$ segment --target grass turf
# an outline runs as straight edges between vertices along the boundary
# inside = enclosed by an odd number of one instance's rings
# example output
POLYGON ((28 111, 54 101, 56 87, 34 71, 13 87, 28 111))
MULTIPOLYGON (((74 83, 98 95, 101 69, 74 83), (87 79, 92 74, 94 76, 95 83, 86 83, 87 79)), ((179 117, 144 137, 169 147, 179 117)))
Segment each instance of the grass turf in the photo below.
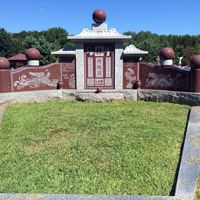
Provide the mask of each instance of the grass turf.
POLYGON ((124 101, 112 103, 82 103, 74 101, 61 101, 42 104, 32 104, 16 105, 8 107, 0 126, 0 193, 44 193, 85 194, 160 195, 169 195, 172 189, 179 159, 180 151, 183 140, 189 106, 164 103, 140 102, 130 102, 124 101))

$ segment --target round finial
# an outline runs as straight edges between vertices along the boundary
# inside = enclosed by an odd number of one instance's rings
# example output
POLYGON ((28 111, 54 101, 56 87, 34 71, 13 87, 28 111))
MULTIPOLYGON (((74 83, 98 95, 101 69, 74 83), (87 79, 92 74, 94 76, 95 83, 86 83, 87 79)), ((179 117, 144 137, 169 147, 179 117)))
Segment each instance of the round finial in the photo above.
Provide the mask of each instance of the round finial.
POLYGON ((166 60, 175 58, 174 57, 174 52, 172 48, 166 47, 162 49, 159 54, 161 60, 166 60))
POLYGON ((26 52, 27 53, 25 53, 28 60, 39 60, 40 58, 40 53, 37 49, 33 48, 29 48, 26 52))
POLYGON ((10 67, 10 63, 9 63, 8 59, 4 58, 5 57, 0 57, 0 69, 8 69, 10 67))
POLYGON ((94 11, 93 14, 93 20, 98 24, 102 24, 106 19, 106 15, 105 11, 101 10, 102 9, 98 9, 94 11))
POLYGON ((195 55, 197 56, 193 56, 190 60, 190 67, 193 69, 199 69, 200 67, 200 55, 195 55))

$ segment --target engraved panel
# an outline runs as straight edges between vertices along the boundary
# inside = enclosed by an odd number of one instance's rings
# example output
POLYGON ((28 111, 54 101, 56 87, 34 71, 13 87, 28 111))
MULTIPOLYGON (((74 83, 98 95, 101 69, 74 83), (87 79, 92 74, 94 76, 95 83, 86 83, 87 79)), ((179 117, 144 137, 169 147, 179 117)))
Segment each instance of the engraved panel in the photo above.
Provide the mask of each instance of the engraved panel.
POLYGON ((104 79, 95 79, 95 86, 104 86, 104 79))
POLYGON ((106 57, 106 77, 111 77, 111 57, 106 57))
POLYGON ((96 61, 96 77, 103 77, 103 58, 102 57, 98 58, 97 56, 96 61))
POLYGON ((93 58, 92 57, 88 57, 88 77, 93 77, 93 58))
POLYGON ((87 81, 87 85, 90 86, 94 86, 94 79, 92 78, 88 78, 87 81))
POLYGON ((106 78, 105 81, 105 86, 112 86, 112 79, 110 78, 106 78))

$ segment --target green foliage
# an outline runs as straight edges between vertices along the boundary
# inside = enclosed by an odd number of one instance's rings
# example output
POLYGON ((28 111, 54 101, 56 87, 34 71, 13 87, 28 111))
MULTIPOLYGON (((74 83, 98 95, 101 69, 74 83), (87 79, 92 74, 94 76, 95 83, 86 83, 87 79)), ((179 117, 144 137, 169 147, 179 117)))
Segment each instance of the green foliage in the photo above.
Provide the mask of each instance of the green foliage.
POLYGON ((0 126, 0 152, 1 156, 0 163, 0 193, 41 193, 90 194, 155 195, 168 196, 171 192, 174 181, 175 174, 178 166, 180 151, 183 140, 189 106, 171 104, 167 103, 137 102, 130 102, 124 101, 112 103, 82 103, 74 101, 66 102, 62 101, 42 104, 34 104, 16 105, 8 107, 0 126))
MULTIPOLYGON (((9 57, 19 53, 24 53, 28 48, 33 47, 37 47, 41 52, 41 65, 47 64, 52 62, 56 60, 55 56, 50 55, 50 51, 54 51, 59 50, 63 48, 67 45, 74 46, 73 42, 68 41, 67 37, 69 33, 64 29, 60 27, 55 27, 40 32, 36 31, 22 31, 19 33, 8 33, 5 29, 1 28, 0 31, 0 56, 9 57), (46 54, 49 53, 49 55, 46 54)), ((190 60, 191 56, 195 55, 200 54, 200 35, 195 36, 185 35, 181 36, 177 35, 160 35, 154 34, 149 31, 142 31, 138 33, 129 31, 124 33, 124 34, 132 36, 131 40, 123 44, 126 46, 132 44, 133 44, 138 48, 145 50, 149 52, 149 54, 144 56, 142 61, 147 62, 156 63, 156 59, 161 49, 165 47, 170 47, 174 49, 175 53, 175 63, 178 64, 178 57, 182 56, 184 57, 182 61, 183 65, 188 65, 190 60)))
POLYGON ((35 37, 31 36, 26 36, 26 37, 23 42, 23 45, 25 49, 31 48, 35 48, 39 50, 41 55, 40 58, 40 65, 44 65, 52 62, 55 61, 51 55, 51 51, 55 50, 54 49, 54 44, 46 40, 44 36, 40 36, 37 40, 35 37))
POLYGON ((165 36, 167 35, 162 35, 152 34, 152 33, 148 31, 146 32, 142 31, 138 33, 133 32, 129 31, 130 32, 125 32, 124 34, 133 36, 132 37, 132 39, 124 44, 126 46, 130 44, 133 44, 138 48, 145 50, 149 52, 149 54, 144 56, 142 61, 154 63, 156 63, 156 60, 157 56, 162 48, 167 47, 171 47, 175 52, 175 58, 174 60, 177 65, 178 63, 178 58, 176 57, 180 57, 183 56, 182 64, 184 65, 188 65, 189 63, 190 58, 194 55, 200 54, 200 35, 196 36, 192 35, 193 36, 187 35, 181 36, 175 35, 171 35, 165 36))
POLYGON ((29 36, 26 36, 22 43, 24 48, 26 49, 24 50, 31 48, 33 48, 33 46, 39 46, 40 44, 38 40, 39 39, 34 38, 36 37, 31 36, 27 35, 29 36))
POLYGON ((10 34, 6 32, 6 30, 2 28, 0 28, 0 56, 3 57, 8 57, 13 56, 12 47, 12 38, 10 34))
POLYGON ((29 48, 36 48, 40 51, 41 55, 40 64, 43 65, 56 61, 56 57, 51 55, 51 51, 55 51, 63 48, 67 45, 69 45, 73 46, 74 45, 71 41, 70 43, 67 38, 68 34, 66 30, 59 27, 57 28, 51 28, 46 31, 40 31, 42 32, 34 31, 23 31, 19 33, 7 33, 4 29, 0 29, 0 56, 9 57, 14 55, 18 53, 25 53, 25 51, 29 48))

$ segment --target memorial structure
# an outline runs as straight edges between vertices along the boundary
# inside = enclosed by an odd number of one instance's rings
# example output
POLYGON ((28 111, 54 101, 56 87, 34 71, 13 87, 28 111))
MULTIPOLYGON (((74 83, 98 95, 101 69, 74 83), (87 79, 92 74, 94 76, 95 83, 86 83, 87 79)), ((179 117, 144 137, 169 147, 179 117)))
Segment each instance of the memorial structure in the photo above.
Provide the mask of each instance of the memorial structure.
POLYGON ((59 57, 59 62, 53 63, 43 66, 39 66, 40 53, 37 49, 31 48, 26 51, 27 66, 18 68, 14 70, 10 70, 10 66, 9 61, 5 58, 0 57, 0 93, 40 90, 64 89, 82 91, 94 90, 103 91, 107 90, 118 91, 136 89, 164 90, 190 92, 200 92, 200 55, 194 56, 191 60, 191 70, 185 69, 180 66, 174 65, 173 60, 175 54, 172 48, 166 47, 162 49, 158 55, 158 64, 141 62, 141 57, 149 53, 148 52, 137 48, 132 44, 124 48, 123 43, 130 40, 131 36, 124 35, 117 32, 114 28, 108 29, 106 22, 106 14, 103 10, 99 9, 93 12, 93 19, 95 23, 92 24, 91 30, 84 28, 80 34, 73 36, 68 36, 68 40, 75 43, 75 47, 67 46, 60 50, 52 52, 52 54, 59 57))
POLYGON ((105 89, 125 89, 132 88, 137 80, 135 72, 139 65, 140 57, 148 53, 149 52, 138 49, 132 45, 128 46, 125 50, 123 47, 123 43, 131 39, 131 36, 122 35, 116 31, 116 29, 112 28, 108 31, 107 24, 103 22, 106 20, 106 14, 103 10, 99 9, 93 12, 93 19, 96 23, 92 24, 92 30, 84 29, 80 34, 73 36, 68 36, 68 39, 73 42, 75 42, 75 48, 68 47, 68 46, 59 51, 52 52, 53 55, 59 56, 61 65, 63 69, 62 74, 62 79, 65 87, 80 89, 82 90, 87 89, 94 89, 98 87, 105 89), (75 76, 76 83, 70 85, 71 81, 75 76))

